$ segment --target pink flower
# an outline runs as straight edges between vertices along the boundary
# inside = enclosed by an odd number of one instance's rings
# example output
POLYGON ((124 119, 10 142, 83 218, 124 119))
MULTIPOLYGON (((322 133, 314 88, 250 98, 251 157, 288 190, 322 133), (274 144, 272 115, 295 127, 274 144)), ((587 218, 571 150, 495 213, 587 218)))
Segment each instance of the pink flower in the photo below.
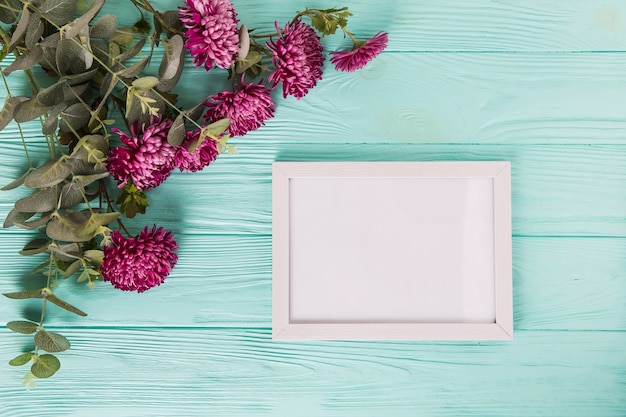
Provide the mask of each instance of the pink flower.
MULTIPOLYGON (((292 95, 299 99, 306 95, 309 89, 314 87, 322 77, 322 66, 324 61, 323 50, 319 37, 312 28, 298 19, 290 25, 286 25, 281 35, 275 42, 272 38, 267 44, 268 48, 274 53, 272 60, 275 70, 267 80, 273 83, 272 89, 281 81, 283 85, 283 96, 292 95)), ((278 26, 277 30, 281 32, 278 26)))
POLYGON ((110 282, 116 288, 126 291, 136 291, 140 293, 162 283, 176 264, 178 257, 174 252, 178 247, 173 238, 173 234, 161 227, 157 228, 155 224, 150 232, 147 225, 138 237, 130 238, 123 237, 119 231, 112 231, 111 236, 112 244, 104 248, 104 259, 100 267, 100 271, 104 281, 110 282))
POLYGON ((121 140, 127 147, 119 146, 113 149, 108 157, 107 166, 112 175, 118 183, 119 188, 124 187, 129 180, 140 190, 144 191, 155 187, 162 183, 170 174, 173 167, 173 158, 176 150, 167 141, 167 135, 172 123, 172 119, 166 119, 162 121, 160 117, 152 118, 149 125, 143 124, 140 129, 137 122, 131 128, 130 136, 117 129, 111 129, 119 135, 121 140))
POLYGON ((230 0, 185 0, 186 7, 179 7, 179 18, 186 30, 185 35, 187 39, 184 47, 189 50, 194 62, 198 68, 204 64, 205 70, 210 70, 214 64, 221 68, 227 68, 231 66, 239 49, 239 39, 237 28, 236 12, 230 0))
POLYGON ((184 171, 195 172, 201 170, 215 160, 218 154, 216 141, 211 138, 207 137, 204 140, 191 154, 188 150, 191 144, 195 143, 199 139, 201 131, 199 130, 186 133, 186 138, 182 144, 177 149, 174 159, 175 166, 179 168, 181 172, 184 171))
POLYGON ((264 121, 274 117, 274 104, 270 95, 270 90, 262 84, 254 84, 251 82, 241 86, 241 88, 234 91, 225 91, 209 97, 209 101, 205 104, 209 109, 205 115, 205 121, 214 122, 224 118, 230 118, 230 125, 227 131, 231 136, 243 136, 249 131, 255 130, 264 125, 264 121))
POLYGON ((386 48, 388 40, 387 32, 380 32, 379 33, 363 42, 356 43, 351 51, 347 51, 331 52, 330 55, 332 56, 330 60, 335 66, 337 70, 348 72, 352 72, 365 66, 370 61, 382 52, 386 48))

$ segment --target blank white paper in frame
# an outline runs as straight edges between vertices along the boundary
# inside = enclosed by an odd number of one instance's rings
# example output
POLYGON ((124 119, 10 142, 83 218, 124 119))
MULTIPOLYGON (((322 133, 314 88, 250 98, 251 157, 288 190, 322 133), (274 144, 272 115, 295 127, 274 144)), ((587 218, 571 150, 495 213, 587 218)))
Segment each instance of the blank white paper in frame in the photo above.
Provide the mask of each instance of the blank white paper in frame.
POLYGON ((511 230, 510 199, 510 162, 275 162, 273 172, 273 336, 277 339, 362 339, 479 340, 512 338, 511 230))

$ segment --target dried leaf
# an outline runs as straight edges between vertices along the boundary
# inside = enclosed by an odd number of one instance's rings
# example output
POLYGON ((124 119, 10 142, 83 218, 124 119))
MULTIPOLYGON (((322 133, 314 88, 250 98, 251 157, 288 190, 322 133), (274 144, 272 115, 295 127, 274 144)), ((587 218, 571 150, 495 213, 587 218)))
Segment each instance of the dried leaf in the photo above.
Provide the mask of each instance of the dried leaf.
POLYGON ((35 377, 40 378, 48 378, 55 374, 60 368, 60 361, 54 355, 50 354, 45 354, 40 356, 35 356, 35 361, 31 368, 31 372, 35 377))
POLYGON ((11 321, 6 324, 6 327, 15 332, 22 334, 31 334, 36 332, 39 325, 36 323, 29 321, 11 321))
POLYGON ((249 52, 250 48, 250 40, 249 33, 245 24, 242 24, 239 31, 239 42, 240 48, 237 54, 239 60, 245 59, 249 52))
POLYGON ((74 13, 76 5, 76 0, 45 0, 41 6, 41 13, 51 22, 56 25, 61 26, 67 23, 72 17, 74 13))
POLYGON ((71 171, 70 165, 62 160, 51 159, 38 168, 28 174, 25 179, 24 184, 27 188, 44 188, 53 186, 65 180, 71 171))
POLYGON ((34 337, 34 341, 37 347, 45 351, 50 352, 61 352, 69 349, 70 345, 69 341, 63 336, 58 333, 50 332, 44 330, 40 330, 34 337))
POLYGON ((114 35, 117 27, 117 20, 116 16, 111 14, 107 14, 100 17, 94 24, 91 29, 90 35, 94 38, 109 39, 114 35))
POLYGON ((43 51, 41 47, 37 46, 15 59, 8 67, 3 70, 3 74, 6 76, 15 71, 20 70, 24 70, 32 68, 35 65, 39 63, 43 56, 43 51))
POLYGON ((54 210, 56 207, 58 199, 57 194, 57 187, 51 187, 37 190, 34 193, 27 197, 17 200, 15 204, 15 209, 21 212, 46 212, 54 210))
POLYGON ((175 146, 180 146, 184 140, 185 136, 185 126, 184 119, 185 113, 180 113, 175 119, 167 135, 167 140, 170 145, 175 146))
POLYGON ((60 299, 55 295, 54 294, 51 294, 47 295, 46 299, 59 307, 60 307, 68 311, 83 317, 87 316, 87 313, 86 313, 74 306, 60 299))
POLYGON ((175 35, 169 40, 164 42, 164 53, 158 74, 160 79, 170 79, 174 77, 178 71, 178 69, 181 64, 183 47, 184 43, 183 38, 179 35, 175 35))

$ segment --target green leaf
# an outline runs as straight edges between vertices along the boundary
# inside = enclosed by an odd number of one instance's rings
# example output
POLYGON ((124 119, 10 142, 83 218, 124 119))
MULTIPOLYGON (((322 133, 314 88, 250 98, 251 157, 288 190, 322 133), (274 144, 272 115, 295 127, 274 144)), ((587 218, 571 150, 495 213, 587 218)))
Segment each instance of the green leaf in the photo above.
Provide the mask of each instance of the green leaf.
POLYGON ((43 15, 55 25, 61 26, 67 23, 72 17, 74 13, 76 5, 76 0, 45 0, 41 6, 41 11, 43 15))
POLYGON ((9 298, 14 299, 26 299, 41 298, 45 298, 46 294, 45 288, 35 290, 27 290, 18 292, 8 293, 4 293, 3 295, 9 298))
POLYGON ((20 70, 24 70, 29 69, 36 65, 43 57, 43 49, 39 46, 35 46, 34 48, 29 50, 25 53, 21 55, 12 62, 8 67, 4 69, 2 73, 6 76, 15 71, 20 70))
POLYGON ((42 125, 42 134, 47 135, 51 135, 55 132, 58 127, 58 114, 50 114, 42 125))
POLYGON ((60 361, 54 355, 50 354, 45 354, 40 356, 35 356, 35 362, 31 367, 31 371, 34 376, 40 378, 48 378, 55 374, 60 368, 60 361))
POLYGON ((51 214, 49 214, 36 219, 31 221, 27 221, 15 222, 15 225, 21 228, 28 230, 32 230, 40 227, 43 226, 49 222, 51 218, 51 214))
POLYGON ((244 59, 236 61, 236 69, 235 67, 236 72, 240 74, 244 72, 250 68, 254 65, 262 61, 262 56, 260 52, 254 50, 249 52, 249 53, 244 59))
POLYGON ((10 122, 13 118, 14 112, 17 105, 30 99, 28 97, 18 96, 13 96, 7 98, 4 103, 2 110, 0 112, 0 130, 3 130, 10 122))
POLYGON ((70 349, 70 343, 65 337, 60 334, 44 330, 40 330, 34 337, 34 341, 37 347, 45 351, 50 352, 61 352, 70 349))
POLYGON ((81 222, 77 222, 72 216, 56 214, 46 228, 46 233, 51 239, 72 242, 82 242, 90 240, 94 237, 99 227, 107 224, 116 219, 121 213, 116 212, 112 213, 92 213, 89 218, 81 222))
POLYGON ((167 135, 167 140, 170 145, 175 146, 180 146, 184 140, 185 136, 185 126, 184 119, 185 113, 180 113, 175 119, 167 135))
POLYGON ((73 180, 77 186, 81 187, 85 187, 89 185, 98 180, 103 179, 109 176, 111 174, 107 171, 88 175, 74 175, 73 180))
POLYGON ((63 275, 64 279, 69 277, 75 273, 81 268, 82 264, 81 260, 76 260, 70 264, 65 270, 63 275))
POLYGON ((84 201, 84 189, 76 184, 77 183, 71 183, 65 184, 61 190, 59 199, 60 203, 60 208, 71 208, 80 203, 84 201))
POLYGON ((141 38, 138 42, 128 49, 123 53, 115 58, 116 62, 122 62, 134 57, 141 52, 142 49, 145 44, 146 40, 145 38, 141 38))
POLYGON ((100 10, 104 4, 105 0, 94 0, 91 4, 90 8, 81 16, 70 23, 66 25, 62 28, 65 33, 66 40, 74 37, 80 33, 100 10))
POLYGON ((22 11, 22 14, 15 29, 12 36, 8 47, 8 51, 11 52, 17 45, 25 34, 30 18, 30 12, 27 4, 25 4, 22 11))
POLYGON ((15 332, 23 334, 31 334, 36 332, 39 325, 36 323, 29 321, 11 321, 6 324, 7 328, 15 332))
POLYGON ((57 192, 57 187, 51 187, 37 190, 29 196, 16 201, 15 205, 15 209, 21 212, 47 212, 55 209, 58 201, 57 192))
MULTIPOLYGON (((99 68, 97 67, 91 69, 77 74, 67 75, 63 77, 69 86, 77 86, 88 82, 92 80, 97 73, 99 68)), ((81 92, 79 95, 83 93, 81 92)), ((71 95, 74 96, 74 94, 71 95)))
POLYGON ((83 317, 87 316, 87 313, 86 313, 74 306, 60 299, 55 295, 51 293, 47 295, 46 299, 59 307, 60 307, 68 311, 83 317))
POLYGON ((22 250, 19 253, 24 256, 29 256, 44 252, 48 249, 50 242, 48 239, 40 238, 32 240, 24 246, 22 250))
POLYGON ((149 205, 147 198, 144 192, 139 190, 131 183, 128 183, 124 186, 122 194, 118 198, 116 202, 120 205, 120 209, 127 218, 134 218, 138 212, 145 215, 146 209, 149 205))
POLYGON ((61 131, 70 132, 73 130, 78 130, 88 122, 91 116, 91 111, 82 103, 76 103, 66 108, 61 114, 61 118, 60 127, 61 131))
POLYGON ((90 33, 91 37, 95 38, 106 39, 110 39, 115 33, 117 26, 117 20, 116 16, 111 14, 107 14, 100 17, 94 24, 91 29, 90 33))
POLYGON ((24 184, 27 188, 41 188, 50 187, 59 183, 66 179, 71 171, 70 165, 62 160, 51 159, 27 175, 24 184))
POLYGON ((87 68, 83 59, 83 50, 79 44, 69 39, 61 39, 58 44, 56 50, 56 62, 58 66, 59 73, 64 74, 81 74, 85 72, 87 68))
POLYGON ((2 0, 0 3, 0 22, 7 24, 12 24, 17 19, 21 4, 20 0, 2 0))
POLYGON ((225 118, 217 121, 208 125, 202 129, 201 136, 203 137, 208 136, 216 138, 222 134, 226 131, 230 124, 230 118, 225 118))
POLYGON ((26 364, 31 360, 34 355, 34 352, 28 352, 19 355, 10 361, 9 360, 9 365, 14 366, 21 366, 26 364))
POLYGON ((14 189, 18 187, 24 183, 26 176, 30 174, 33 171, 30 167, 22 176, 1 188, 0 189, 0 190, 5 191, 14 189))
POLYGON ((138 93, 142 93, 151 89, 157 85, 159 81, 157 77, 151 76, 144 76, 146 77, 139 78, 133 81, 132 85, 138 93))
POLYGON ((62 85, 60 82, 55 84, 40 91, 37 95, 37 99, 42 105, 47 106, 54 106, 62 102, 64 97, 62 85))
POLYGON ((164 43, 164 53, 162 61, 159 68, 158 74, 159 78, 167 80, 175 77, 182 62, 182 55, 184 42, 182 37, 180 35, 176 35, 164 43))
POLYGON ((93 249, 95 250, 88 250, 84 252, 84 258, 93 266, 97 268, 102 264, 103 260, 104 252, 101 250, 97 250, 93 249))
POLYGON ((142 59, 138 62, 127 68, 121 70, 116 73, 117 76, 125 78, 132 78, 138 76, 148 65, 151 58, 151 54, 142 59))
POLYGON ((8 213, 6 218, 3 224, 3 227, 6 228, 10 227, 16 224, 27 220, 36 214, 32 212, 20 212, 14 208, 8 213))

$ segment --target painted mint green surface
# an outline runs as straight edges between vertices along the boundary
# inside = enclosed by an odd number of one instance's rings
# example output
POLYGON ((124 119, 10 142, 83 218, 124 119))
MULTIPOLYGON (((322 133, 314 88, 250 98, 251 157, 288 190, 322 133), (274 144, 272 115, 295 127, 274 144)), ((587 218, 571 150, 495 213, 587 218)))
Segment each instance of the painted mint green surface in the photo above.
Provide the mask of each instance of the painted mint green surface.
MULTIPOLYGON (((276 116, 266 127, 237 141, 240 155, 222 157, 205 172, 192 175, 175 174, 149 196, 155 205, 134 226, 155 221, 174 230, 181 248, 179 265, 163 286, 139 295, 121 293, 102 283, 94 291, 68 280, 59 287, 59 296, 88 311, 89 317, 79 318, 51 308, 48 323, 70 338, 74 347, 61 355, 62 370, 30 392, 21 385, 23 370, 5 365, 18 351, 29 348, 29 339, 0 328, 0 416, 270 416, 274 417, 559 416, 626 416, 626 56, 626 2, 618 0, 444 1, 357 1, 343 2, 356 14, 349 25, 357 34, 370 35, 385 29, 391 37, 388 50, 359 74, 336 74, 329 68, 320 85, 302 100, 279 100, 276 116), (512 160, 515 339, 511 342, 275 342, 271 340, 271 161, 279 160, 488 160, 512 160)), ((25 271, 39 262, 15 254, 33 234, 16 229, 0 231, 0 292, 41 287, 25 271)), ((234 1, 243 23, 270 28, 275 18, 284 23, 298 8, 340 6, 336 1, 234 1)), ((25 169, 16 129, 12 124, 0 136, 0 183, 8 183, 25 169)), ((225 86, 212 84, 213 76, 190 70, 177 92, 186 104, 225 86)), ((32 314, 39 305, 0 298, 0 323, 32 314)), ((135 10, 123 0, 108 0, 108 12, 126 10, 119 20, 132 24, 135 10)), ((22 190, 0 193, 0 216, 4 217, 22 190)), ((37 125, 24 128, 30 146, 38 147, 37 125)), ((177 0, 154 1, 162 9, 177 7, 177 0)), ((333 48, 342 46, 342 38, 324 40, 333 48)), ((42 162, 46 151, 40 144, 34 156, 42 162)), ((22 88, 12 74, 12 87, 22 88)))

